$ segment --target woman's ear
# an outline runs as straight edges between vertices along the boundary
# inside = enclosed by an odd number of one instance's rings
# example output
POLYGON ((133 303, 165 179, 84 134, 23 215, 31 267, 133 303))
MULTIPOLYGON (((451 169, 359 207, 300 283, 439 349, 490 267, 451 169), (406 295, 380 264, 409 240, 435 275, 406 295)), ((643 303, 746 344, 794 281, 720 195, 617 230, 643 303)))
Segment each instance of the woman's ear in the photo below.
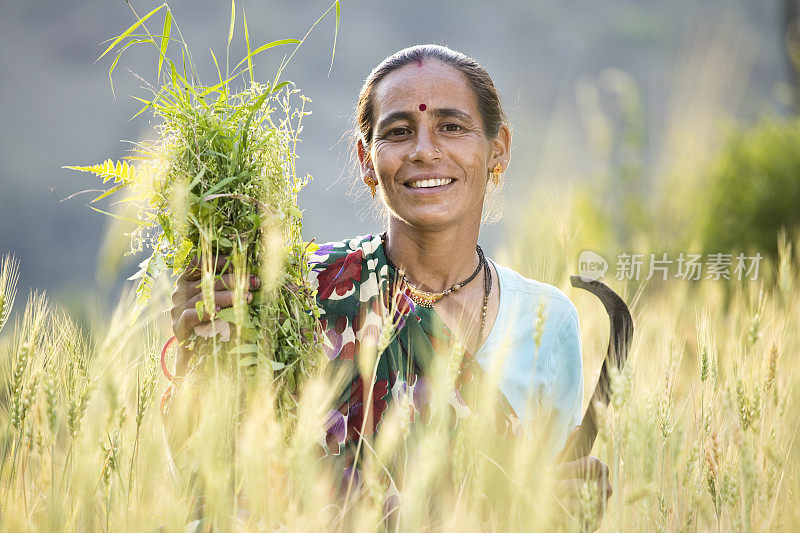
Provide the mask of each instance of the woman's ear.
POLYGON ((500 164, 504 172, 508 167, 510 160, 511 132, 506 123, 502 123, 497 135, 492 141, 492 158, 490 162, 490 169, 495 167, 495 165, 500 164))
POLYGON ((363 138, 359 138, 357 142, 357 153, 361 170, 362 176, 367 175, 374 174, 374 167, 369 152, 364 145, 363 138))

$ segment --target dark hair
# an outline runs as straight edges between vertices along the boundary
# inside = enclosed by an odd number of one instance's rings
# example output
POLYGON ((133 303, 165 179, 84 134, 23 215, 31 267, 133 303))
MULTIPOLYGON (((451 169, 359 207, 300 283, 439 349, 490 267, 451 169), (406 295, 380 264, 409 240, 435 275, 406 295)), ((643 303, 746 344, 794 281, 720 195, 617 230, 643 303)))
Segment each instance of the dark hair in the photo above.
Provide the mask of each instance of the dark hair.
POLYGON ((501 124, 507 120, 501 105, 499 95, 491 78, 485 69, 475 60, 461 53, 444 46, 428 44, 409 47, 392 54, 375 67, 365 81, 360 92, 356 112, 356 128, 364 140, 365 146, 369 147, 372 141, 372 132, 374 124, 374 93, 377 86, 389 73, 411 63, 421 64, 424 59, 437 60, 458 70, 465 75, 476 98, 486 138, 493 139, 498 135, 501 124))

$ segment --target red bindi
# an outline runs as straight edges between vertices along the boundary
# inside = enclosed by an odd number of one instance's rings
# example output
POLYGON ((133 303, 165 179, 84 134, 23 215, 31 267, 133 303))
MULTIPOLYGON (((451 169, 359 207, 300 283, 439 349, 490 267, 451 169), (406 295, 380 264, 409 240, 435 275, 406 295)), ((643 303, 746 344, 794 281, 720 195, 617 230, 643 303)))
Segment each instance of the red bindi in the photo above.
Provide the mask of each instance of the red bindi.
POLYGON ((421 111, 425 111, 426 109, 426 104, 423 103, 419 105, 419 110, 421 111))

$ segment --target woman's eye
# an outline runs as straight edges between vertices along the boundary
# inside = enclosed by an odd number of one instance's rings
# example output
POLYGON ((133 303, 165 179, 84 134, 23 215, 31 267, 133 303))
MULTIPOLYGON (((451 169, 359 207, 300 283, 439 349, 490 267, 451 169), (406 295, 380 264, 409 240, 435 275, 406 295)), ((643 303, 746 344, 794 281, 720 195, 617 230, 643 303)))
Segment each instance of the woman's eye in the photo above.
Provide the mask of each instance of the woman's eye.
POLYGON ((392 136, 403 135, 407 130, 407 128, 403 127, 399 127, 389 130, 386 134, 386 136, 392 136))
POLYGON ((454 132, 458 131, 463 128, 460 125, 452 123, 448 123, 443 125, 446 131, 450 132, 454 132))

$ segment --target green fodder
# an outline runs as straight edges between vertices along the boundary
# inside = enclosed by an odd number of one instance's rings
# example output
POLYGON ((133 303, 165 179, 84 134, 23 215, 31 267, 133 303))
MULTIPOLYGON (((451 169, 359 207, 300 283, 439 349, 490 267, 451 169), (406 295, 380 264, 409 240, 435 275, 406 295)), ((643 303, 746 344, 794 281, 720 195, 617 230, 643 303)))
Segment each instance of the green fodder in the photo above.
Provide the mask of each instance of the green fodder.
MULTIPOLYGON (((131 45, 151 47, 157 54, 157 75, 148 98, 135 98, 145 104, 137 115, 149 111, 155 120, 156 140, 135 142, 133 152, 125 161, 67 168, 94 174, 114 185, 92 200, 92 204, 113 195, 125 195, 122 202, 132 207, 135 228, 131 234, 131 253, 148 252, 133 278, 138 280, 136 307, 141 311, 149 300, 155 281, 168 269, 175 275, 195 269, 203 298, 194 305, 200 319, 211 318, 210 324, 193 329, 185 346, 195 354, 195 366, 237 374, 270 371, 282 390, 277 399, 281 413, 290 415, 295 407, 296 384, 318 370, 321 356, 315 298, 308 282, 307 254, 313 250, 313 244, 301 242, 302 215, 297 205, 297 195, 310 178, 296 176, 296 150, 308 98, 299 95, 300 105, 295 104, 297 89, 288 81, 278 82, 287 62, 282 63, 272 82, 256 82, 252 58, 271 48, 293 44, 299 46, 304 40, 282 39, 251 49, 246 17, 242 17, 247 54, 230 71, 229 52, 236 25, 236 8, 232 1, 224 74, 212 50, 211 54, 219 79, 211 84, 202 83, 191 52, 182 37, 167 3, 155 8, 115 38, 100 57, 116 52, 109 71, 109 79, 123 54, 131 45), (233 306, 216 310, 213 295, 215 285, 234 291, 233 306), (164 15, 162 34, 152 34, 146 25, 158 14, 164 15), (262 281, 258 288, 251 287, 250 278, 257 275, 262 281), (177 47, 181 55, 173 60, 168 52, 177 47), (202 359, 214 359, 213 364, 200 365, 202 359)), ((336 1, 326 13, 335 7, 338 30, 339 5, 336 1)))

